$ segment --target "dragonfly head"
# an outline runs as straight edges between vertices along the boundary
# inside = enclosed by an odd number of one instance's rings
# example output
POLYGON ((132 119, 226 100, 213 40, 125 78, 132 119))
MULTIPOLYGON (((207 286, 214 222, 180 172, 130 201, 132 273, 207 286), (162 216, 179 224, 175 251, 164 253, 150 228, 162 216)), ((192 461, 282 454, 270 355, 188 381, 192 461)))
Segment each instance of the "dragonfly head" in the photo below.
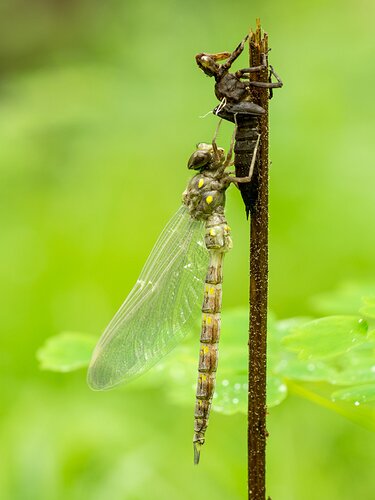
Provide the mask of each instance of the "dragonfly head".
POLYGON ((201 53, 196 55, 196 62, 200 69, 202 69, 205 74, 210 77, 215 76, 219 72, 220 66, 216 63, 214 59, 207 54, 203 53, 201 53))
MULTIPOLYGON (((199 143, 196 150, 190 157, 188 163, 188 168, 194 170, 215 170, 217 167, 218 163, 219 162, 215 161, 214 152, 212 144, 203 143, 199 143)), ((223 159, 224 161, 225 153, 223 148, 218 147, 219 161, 220 165, 223 159)))

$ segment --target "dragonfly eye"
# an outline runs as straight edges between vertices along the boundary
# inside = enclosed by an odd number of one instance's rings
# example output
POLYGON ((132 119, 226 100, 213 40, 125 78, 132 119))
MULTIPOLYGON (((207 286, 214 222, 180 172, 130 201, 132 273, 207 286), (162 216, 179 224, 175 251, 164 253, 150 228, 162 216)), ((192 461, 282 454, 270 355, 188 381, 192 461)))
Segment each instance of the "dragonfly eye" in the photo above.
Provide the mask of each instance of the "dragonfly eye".
POLYGON ((202 168, 211 162, 212 158, 210 152, 206 151, 198 150, 193 153, 190 157, 188 161, 188 167, 189 169, 198 170, 202 168))

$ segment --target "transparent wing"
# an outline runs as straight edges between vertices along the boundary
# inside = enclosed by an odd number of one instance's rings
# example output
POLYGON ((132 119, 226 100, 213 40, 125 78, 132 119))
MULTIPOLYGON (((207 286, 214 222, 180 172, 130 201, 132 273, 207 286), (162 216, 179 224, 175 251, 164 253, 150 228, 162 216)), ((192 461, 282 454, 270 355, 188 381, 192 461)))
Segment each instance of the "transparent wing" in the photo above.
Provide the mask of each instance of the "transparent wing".
POLYGON ((208 264, 208 254, 204 242, 204 223, 191 219, 186 207, 182 206, 167 224, 152 251, 134 287, 104 332, 95 349, 88 372, 88 383, 91 388, 97 390, 108 389, 122 382, 128 381, 146 371, 175 346, 187 332, 193 321, 194 313, 199 314, 203 297, 204 279, 208 264))

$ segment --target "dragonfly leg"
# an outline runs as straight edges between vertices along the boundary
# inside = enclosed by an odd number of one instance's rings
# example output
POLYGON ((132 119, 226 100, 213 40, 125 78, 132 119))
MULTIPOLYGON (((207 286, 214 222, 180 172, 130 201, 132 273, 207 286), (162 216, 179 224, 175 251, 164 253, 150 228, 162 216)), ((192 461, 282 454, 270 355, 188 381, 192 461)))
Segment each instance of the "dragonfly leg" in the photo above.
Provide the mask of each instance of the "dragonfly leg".
POLYGON ((262 56, 262 64, 260 65, 241 69, 236 72, 235 75, 238 79, 243 78, 249 78, 249 75, 256 72, 261 71, 267 68, 267 54, 263 53, 262 56))
POLYGON ((257 142, 256 143, 253 154, 250 167, 248 176, 244 177, 230 177, 230 182, 239 183, 247 183, 251 181, 255 165, 258 148, 260 140, 260 134, 258 134, 257 142))
POLYGON ((215 159, 216 161, 220 161, 220 156, 217 145, 217 142, 216 142, 220 127, 223 120, 221 117, 217 126, 214 136, 212 140, 212 146, 214 154, 215 159))
MULTIPOLYGON (((272 66, 270 64, 269 82, 271 82, 272 74, 276 78, 278 85, 279 88, 283 86, 283 83, 278 75, 274 70, 272 66)), ((270 100, 273 96, 273 92, 272 88, 270 88, 269 94, 269 98, 270 100)))
MULTIPOLYGON (((272 88, 282 88, 283 84, 282 80, 271 65, 269 65, 269 75, 268 82, 264 82, 248 81, 247 83, 252 86, 270 89, 270 94, 269 98, 271 99, 273 94, 272 93, 272 88), (276 78, 277 82, 272 82, 272 76, 276 78)), ((238 70, 234 75, 239 79, 244 78, 248 79, 252 73, 266 69, 268 65, 267 62, 267 55, 271 48, 267 52, 262 54, 262 64, 258 66, 255 66, 238 70)))
POLYGON ((234 147, 236 134, 238 129, 237 118, 237 113, 234 113, 234 121, 235 125, 234 132, 233 132, 230 145, 226 159, 223 165, 223 170, 229 166, 233 166, 234 164, 234 159, 232 162, 233 149, 234 147))
POLYGON ((221 68, 225 71, 229 70, 234 61, 238 58, 243 51, 245 44, 248 39, 248 35, 245 36, 245 37, 229 56, 227 62, 221 65, 221 68))
POLYGON ((248 82, 249 85, 259 87, 272 89, 273 88, 280 88, 284 85, 281 79, 278 74, 274 71, 273 67, 271 65, 269 66, 270 70, 270 74, 269 81, 267 82, 262 82, 252 81, 248 82), (271 79, 272 75, 276 78, 277 82, 272 82, 271 79))
POLYGON ((235 138, 237 130, 237 125, 235 125, 235 128, 233 133, 232 136, 230 145, 226 159, 223 165, 224 169, 233 164, 232 161, 233 150, 235 142, 235 138))

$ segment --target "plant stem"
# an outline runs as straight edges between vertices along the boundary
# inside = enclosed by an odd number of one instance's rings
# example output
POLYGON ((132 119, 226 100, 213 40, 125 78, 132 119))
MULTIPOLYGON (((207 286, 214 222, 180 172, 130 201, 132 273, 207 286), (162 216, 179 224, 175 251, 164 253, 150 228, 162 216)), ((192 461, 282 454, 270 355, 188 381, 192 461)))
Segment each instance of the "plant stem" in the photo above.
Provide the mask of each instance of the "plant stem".
MULTIPOLYGON (((267 112, 260 119, 260 132, 261 136, 256 165, 252 181, 254 187, 255 201, 250 211, 251 216, 250 229, 250 292, 249 345, 248 433, 248 495, 250 500, 265 500, 265 481, 266 459, 265 454, 267 433, 266 426, 266 360, 268 273, 268 100, 269 90, 252 86, 254 102, 264 108, 267 112)), ((265 32, 262 37, 260 22, 258 18, 256 32, 250 32, 250 66, 257 66, 261 64, 261 53, 267 53, 268 45, 268 37, 265 32)), ((251 80, 268 81, 268 71, 266 70, 250 74, 251 80)))

